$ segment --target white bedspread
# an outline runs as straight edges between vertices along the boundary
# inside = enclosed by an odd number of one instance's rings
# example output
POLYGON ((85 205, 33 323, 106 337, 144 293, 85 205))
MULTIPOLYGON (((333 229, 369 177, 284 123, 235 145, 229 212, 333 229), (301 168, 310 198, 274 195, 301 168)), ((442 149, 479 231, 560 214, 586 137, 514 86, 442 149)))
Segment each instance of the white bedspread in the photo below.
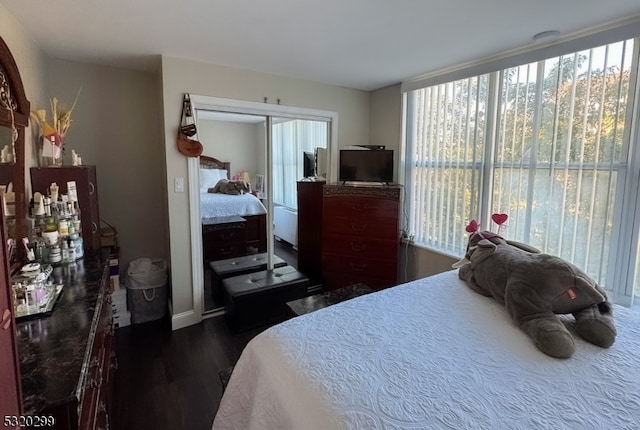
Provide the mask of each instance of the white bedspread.
POLYGON ((502 306, 469 290, 457 277, 456 270, 355 299, 292 319, 265 331, 248 344, 234 370, 213 425, 215 430, 235 429, 239 430, 420 429, 638 429, 640 425, 640 315, 637 310, 615 307, 618 337, 611 349, 601 349, 578 338, 574 356, 567 360, 554 359, 541 353, 526 335, 513 324, 502 306))
POLYGON ((201 218, 206 218, 237 215, 241 216, 246 215, 258 215, 266 213, 266 209, 259 199, 251 194, 233 195, 214 193, 200 193, 201 218))

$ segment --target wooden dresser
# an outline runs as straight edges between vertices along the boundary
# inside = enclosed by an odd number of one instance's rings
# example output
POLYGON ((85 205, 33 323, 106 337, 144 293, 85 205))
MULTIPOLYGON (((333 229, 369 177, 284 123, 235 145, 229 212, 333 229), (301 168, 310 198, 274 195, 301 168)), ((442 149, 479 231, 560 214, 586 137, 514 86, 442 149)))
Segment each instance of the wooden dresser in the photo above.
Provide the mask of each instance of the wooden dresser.
POLYGON ((298 181, 297 186, 298 220, 298 270, 303 273, 311 279, 312 284, 320 281, 321 277, 322 242, 323 232, 322 226, 323 202, 323 188, 326 181, 298 181))
POLYGON ((205 261, 213 261, 237 257, 246 255, 247 251, 247 224, 245 218, 238 216, 226 216, 222 217, 203 218, 202 222, 203 256, 205 261))
POLYGON ((25 415, 51 416, 55 418, 55 429, 74 430, 105 429, 110 428, 110 412, 112 383, 117 362, 113 350, 114 327, 112 317, 111 294, 109 288, 107 259, 89 254, 77 262, 55 268, 52 276, 56 283, 62 282, 65 286, 63 292, 49 317, 16 323, 16 330, 22 385, 22 391, 25 415))
POLYGON ((399 223, 401 188, 396 186, 372 187, 328 184, 323 187, 322 248, 322 272, 323 286, 329 290, 359 283, 363 283, 375 290, 386 288, 397 284, 400 227, 399 223))

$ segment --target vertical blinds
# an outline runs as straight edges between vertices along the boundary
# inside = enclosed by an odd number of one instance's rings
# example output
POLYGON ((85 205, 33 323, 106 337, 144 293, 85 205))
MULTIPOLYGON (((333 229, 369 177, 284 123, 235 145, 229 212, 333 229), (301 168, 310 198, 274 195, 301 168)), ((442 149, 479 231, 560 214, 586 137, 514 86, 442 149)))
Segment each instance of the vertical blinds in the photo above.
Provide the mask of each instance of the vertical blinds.
POLYGON ((637 187, 627 175, 632 161, 630 148, 637 113, 634 102, 638 65, 638 41, 630 39, 505 69, 410 91, 407 95, 407 161, 410 165, 406 180, 409 197, 409 232, 417 243, 456 255, 463 255, 466 244, 465 227, 471 219, 480 219, 483 229, 496 229, 489 224, 491 213, 506 213, 510 216, 504 236, 530 244, 546 252, 561 256, 581 267, 605 287, 616 288, 627 297, 632 294, 613 284, 619 283, 613 263, 618 255, 627 259, 626 272, 635 272, 638 220, 633 221, 636 207, 637 187), (634 236, 636 242, 615 240, 626 236, 634 236))

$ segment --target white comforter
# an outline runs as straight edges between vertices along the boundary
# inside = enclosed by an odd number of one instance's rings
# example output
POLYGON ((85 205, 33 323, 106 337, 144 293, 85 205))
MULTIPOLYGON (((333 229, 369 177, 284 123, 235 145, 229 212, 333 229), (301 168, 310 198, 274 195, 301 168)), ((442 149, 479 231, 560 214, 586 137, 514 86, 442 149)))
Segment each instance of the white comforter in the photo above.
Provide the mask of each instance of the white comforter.
POLYGON ((615 307, 618 337, 611 349, 602 349, 578 339, 575 356, 567 360, 554 359, 538 351, 529 338, 512 323, 502 306, 469 290, 457 277, 456 270, 362 297, 292 319, 265 331, 248 344, 234 370, 213 425, 214 430, 401 429, 637 429, 640 425, 640 315, 638 310, 615 307))
POLYGON ((207 218, 238 215, 242 216, 266 214, 266 209, 259 199, 251 194, 235 195, 231 195, 216 193, 205 193, 200 193, 201 218, 207 218))

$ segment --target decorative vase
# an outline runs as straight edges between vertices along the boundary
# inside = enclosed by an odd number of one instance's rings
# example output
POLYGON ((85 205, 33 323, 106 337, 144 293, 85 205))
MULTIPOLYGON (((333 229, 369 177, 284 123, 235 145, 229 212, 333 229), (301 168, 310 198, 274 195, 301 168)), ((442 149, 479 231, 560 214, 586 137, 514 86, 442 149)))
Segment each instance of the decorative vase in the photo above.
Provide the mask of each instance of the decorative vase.
POLYGON ((41 151, 42 165, 46 167, 59 167, 63 165, 63 160, 62 141, 59 137, 59 145, 55 143, 57 141, 42 135, 41 141, 42 141, 41 151))

